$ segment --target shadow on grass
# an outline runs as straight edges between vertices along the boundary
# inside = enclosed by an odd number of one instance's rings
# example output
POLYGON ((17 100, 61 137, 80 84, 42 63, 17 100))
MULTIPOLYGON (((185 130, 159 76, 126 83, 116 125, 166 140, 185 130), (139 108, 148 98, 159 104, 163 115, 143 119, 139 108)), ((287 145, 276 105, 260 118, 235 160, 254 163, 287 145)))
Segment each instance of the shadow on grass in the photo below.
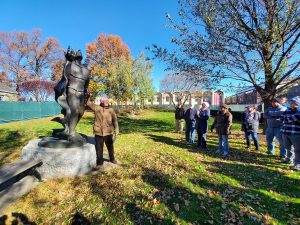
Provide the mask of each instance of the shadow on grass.
POLYGON ((199 178, 199 176, 190 179, 191 183, 207 190, 211 190, 212 193, 221 193, 223 204, 223 208, 227 210, 228 206, 232 207, 239 206, 239 209, 236 209, 236 213, 240 213, 242 208, 242 214, 249 213, 248 217, 259 216, 254 220, 263 219, 265 223, 269 224, 267 220, 271 218, 273 218, 281 224, 297 224, 300 220, 300 206, 299 199, 300 195, 299 180, 291 179, 276 171, 249 165, 245 165, 223 162, 213 162, 208 164, 208 171, 213 173, 210 180, 205 177, 199 178), (223 179, 234 181, 234 186, 227 183, 222 183, 214 177, 217 176, 222 175, 223 179), (270 218, 268 216, 264 217, 261 215, 269 215, 270 218), (236 182, 238 182, 241 186, 239 187, 236 182), (294 199, 298 197, 298 201, 294 199))
MULTIPOLYGON (((277 168, 280 168, 285 169, 289 166, 282 164, 281 165, 279 157, 274 155, 269 155, 263 152, 262 150, 260 151, 251 150, 251 151, 237 147, 237 143, 235 143, 234 144, 234 140, 229 140, 229 154, 227 159, 231 161, 234 161, 244 163, 255 164, 263 166, 273 166, 277 168)), ((199 153, 207 155, 211 157, 220 157, 220 155, 216 154, 215 151, 218 148, 216 147, 218 143, 217 141, 212 141, 208 140, 208 149, 210 150, 200 150, 199 153)), ((238 143, 238 144, 243 145, 239 143, 238 143)))
POLYGON ((179 140, 177 139, 172 138, 165 136, 158 135, 152 134, 147 134, 147 137, 153 140, 153 141, 162 143, 173 146, 184 149, 186 149, 195 147, 197 147, 190 144, 186 143, 184 139, 179 140))
MULTIPOLYGON (((153 186, 153 190, 151 194, 152 197, 162 203, 168 208, 170 215, 174 214, 177 219, 173 220, 169 224, 179 223, 178 219, 185 221, 186 223, 199 224, 210 224, 212 220, 214 224, 222 224, 218 218, 213 218, 214 210, 204 207, 205 206, 209 199, 205 198, 199 198, 199 195, 184 187, 176 183, 174 179, 168 175, 161 171, 153 169, 144 168, 142 178, 144 182, 149 184, 149 185, 153 186), (199 207, 202 205, 203 207, 199 207)), ((148 196, 144 196, 144 199, 150 198, 148 196)), ((216 205, 218 203, 216 201, 212 200, 216 205)))
POLYGON ((0 166, 3 165, 4 162, 7 157, 8 157, 16 151, 16 148, 23 146, 25 143, 25 142, 26 141, 22 140, 22 136, 19 131, 13 131, 5 129, 0 129, 0 145, 2 150, 0 153, 0 166))
POLYGON ((156 119, 157 120, 151 119, 134 119, 127 117, 119 117, 118 119, 121 133, 138 133, 157 132, 164 132, 171 131, 174 129, 174 125, 172 123, 166 122, 162 120, 156 119))
MULTIPOLYGON (((31 225, 35 225, 38 224, 34 222, 29 220, 29 219, 25 214, 21 213, 14 212, 12 213, 13 221, 9 224, 14 225, 22 224, 31 225)), ((0 217, 0 225, 8 225, 7 220, 8 216, 6 215, 4 215, 0 217)))
MULTIPOLYGON (((158 132, 164 132, 171 131, 175 128, 173 123, 158 119, 144 119, 132 118, 125 116, 118 116, 118 121, 121 133, 137 133, 158 132)), ((89 126, 94 124, 94 116, 89 116, 84 118, 84 120, 80 121, 80 125, 85 126, 89 126)))
MULTIPOLYGON (((210 165, 209 166, 208 171, 215 173, 222 174, 228 177, 230 177, 242 184, 245 187, 258 190, 264 190, 268 191, 271 190, 271 196, 274 191, 274 193, 292 198, 300 198, 300 188, 299 183, 300 179, 295 179, 287 177, 285 174, 276 170, 272 170, 264 167, 249 165, 238 164, 230 162, 211 162, 206 164, 210 165)), ((300 202, 298 205, 300 206, 300 202)))
MULTIPOLYGON (((110 211, 104 217, 114 214, 114 217, 118 218, 121 225, 126 223, 122 220, 128 221, 128 218, 134 224, 174 224, 178 223, 179 219, 194 224, 209 224, 207 220, 211 219, 208 207, 206 211, 199 207, 201 203, 200 199, 197 198, 197 195, 184 187, 176 185, 171 177, 158 170, 146 168, 142 168, 141 178, 144 183, 153 187, 151 192, 137 191, 132 195, 128 196, 128 192, 116 176, 109 184, 105 183, 101 184, 94 179, 89 179, 90 184, 90 188, 93 194, 100 198, 105 202, 105 207, 110 211), (158 203, 159 200, 160 206, 158 203)), ((219 222, 214 224, 223 224, 219 222)), ((113 224, 112 220, 109 224, 113 224)))
MULTIPOLYGON (((244 147, 244 143, 239 142, 234 144, 235 140, 231 138, 229 142, 230 147, 228 160, 245 163, 256 164, 264 166, 268 165, 269 166, 275 166, 278 168, 283 168, 284 170, 288 166, 284 164, 280 164, 280 161, 278 157, 273 155, 268 155, 261 151, 254 151, 244 150, 236 146, 238 144, 244 147)), ((170 137, 152 134, 147 134, 147 137, 157 142, 163 143, 168 145, 173 146, 184 149, 191 152, 204 154, 212 157, 217 158, 221 156, 215 153, 218 143, 217 137, 211 135, 208 136, 207 145, 209 150, 202 150, 196 146, 198 141, 192 144, 185 142, 184 136, 180 137, 183 139, 175 139, 170 137)))
MULTIPOLYGON (((175 223, 171 221, 173 220, 163 218, 163 217, 156 215, 149 210, 146 210, 136 204, 132 202, 126 205, 125 208, 130 217, 132 222, 135 224, 141 225, 146 224, 173 224, 175 223)), ((140 200, 144 199, 144 196, 140 195, 135 197, 140 200)))
MULTIPOLYGON (((73 217, 70 223, 70 225, 90 225, 92 224, 91 220, 87 218, 82 214, 78 212, 76 212, 73 217)), ((103 221, 100 221, 98 220, 99 223, 103 221)))
MULTIPOLYGON (((13 212, 15 213, 12 213, 13 220, 10 224, 11 225, 17 225, 21 224, 28 225, 37 225, 37 223, 29 220, 29 219, 25 214, 21 213, 13 212)), ((73 216, 71 220, 70 225, 90 225, 92 224, 91 221, 81 214, 82 213, 76 212, 73 216)), ((2 215, 4 216, 0 216, 0 225, 10 225, 7 222, 8 216, 6 215, 2 215)), ((102 222, 98 220, 97 222, 102 222)))
MULTIPOLYGON (((147 137, 157 142, 163 143, 168 145, 173 146, 180 148, 185 149, 190 152, 205 154, 206 155, 217 158, 221 155, 215 154, 215 150, 218 143, 217 139, 214 137, 209 137, 207 145, 209 150, 201 150, 196 146, 197 142, 192 144, 186 143, 183 135, 181 140, 172 138, 170 137, 152 134, 147 134, 147 137)), ((253 163, 261 165, 275 165, 277 166, 279 161, 274 161, 275 156, 267 155, 261 152, 252 152, 248 151, 235 147, 230 148, 229 160, 246 163, 253 163)), ((283 168, 286 167, 282 164, 283 168)))
MULTIPOLYGON (((210 177, 206 176, 200 180, 198 175, 191 179, 191 183, 207 192, 207 194, 197 194, 184 186, 177 183, 173 178, 159 170, 144 168, 142 177, 143 181, 153 187, 152 192, 140 194, 134 197, 141 202, 145 202, 149 206, 148 210, 135 203, 126 204, 126 209, 134 224, 173 224, 183 222, 193 224, 268 224, 271 220, 276 221, 281 224, 296 224, 299 213, 299 204, 288 200, 280 200, 268 195, 259 188, 245 187, 237 187, 223 182, 214 183, 210 177), (157 201, 167 207, 168 215, 163 218, 156 215, 155 203, 157 201)), ((289 181, 288 184, 291 184, 289 178, 282 183, 289 181)), ((293 192, 297 190, 289 190, 293 192)))
MULTIPOLYGON (((231 177, 224 171, 238 172, 243 179, 231 175, 233 179, 237 178, 236 180, 242 183, 244 187, 237 187, 223 182, 214 183, 210 177, 206 176, 199 181, 199 176, 195 176, 190 182, 197 186, 207 191, 207 195, 201 194, 200 196, 183 186, 175 182, 175 180, 162 172, 154 169, 144 169, 144 173, 142 177, 143 181, 153 186, 155 190, 152 194, 153 197, 164 204, 178 218, 188 223, 197 224, 258 224, 270 222, 268 216, 282 224, 295 224, 299 222, 300 214, 300 204, 289 198, 299 198, 300 192, 297 183, 298 181, 284 177, 279 173, 275 171, 269 170, 257 177, 257 173, 253 172, 256 168, 253 166, 245 166, 241 165, 237 168, 235 164, 230 164, 217 162, 209 164, 219 169, 210 171, 216 174, 221 174, 231 177), (281 182, 263 183, 267 175, 273 178, 280 176, 281 182), (272 190, 279 195, 267 194, 272 190), (253 175, 252 179, 247 180, 248 174, 253 175), (254 179, 257 183, 255 188, 253 185, 254 179), (225 166, 229 166, 229 169, 224 169, 225 166), (292 196, 287 196, 288 192, 292 196), (278 197, 282 193, 282 198, 278 197)), ((147 195, 143 199, 150 199, 147 195)))

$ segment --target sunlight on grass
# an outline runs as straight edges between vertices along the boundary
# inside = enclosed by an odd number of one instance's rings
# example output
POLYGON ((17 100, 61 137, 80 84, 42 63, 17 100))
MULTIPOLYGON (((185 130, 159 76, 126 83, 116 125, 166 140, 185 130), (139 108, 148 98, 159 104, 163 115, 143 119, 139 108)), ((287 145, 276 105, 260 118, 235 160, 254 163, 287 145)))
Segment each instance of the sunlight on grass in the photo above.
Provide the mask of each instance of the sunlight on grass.
POLYGON ((275 200, 284 202, 289 203, 287 202, 294 203, 300 204, 300 198, 293 198, 289 196, 277 193, 271 190, 266 190, 260 189, 259 192, 260 192, 271 198, 275 199, 275 200))
MULTIPOLYGON (((208 146, 210 150, 200 151, 195 145, 185 143, 184 135, 174 134, 174 113, 147 110, 136 116, 119 116, 120 132, 115 145, 116 158, 122 162, 122 167, 100 174, 80 177, 59 179, 50 179, 42 183, 29 193, 7 208, 4 213, 12 220, 11 212, 19 212, 25 214, 30 220, 40 224, 69 224, 78 216, 87 220, 92 224, 244 224, 297 224, 300 213, 300 193, 299 189, 300 173, 290 171, 287 166, 280 164, 279 159, 254 150, 248 151, 244 150, 245 142, 243 135, 240 131, 240 124, 234 124, 233 133, 230 137, 230 154, 228 160, 221 159, 215 152, 217 141, 217 137, 215 133, 208 132, 208 146)), ((50 135, 53 129, 60 128, 60 125, 50 121, 50 117, 43 119, 0 125, 1 151, 1 165, 19 159, 20 152, 29 140, 45 135, 50 135)), ((92 130, 94 119, 93 114, 88 111, 78 125, 77 131, 92 136, 92 130)))

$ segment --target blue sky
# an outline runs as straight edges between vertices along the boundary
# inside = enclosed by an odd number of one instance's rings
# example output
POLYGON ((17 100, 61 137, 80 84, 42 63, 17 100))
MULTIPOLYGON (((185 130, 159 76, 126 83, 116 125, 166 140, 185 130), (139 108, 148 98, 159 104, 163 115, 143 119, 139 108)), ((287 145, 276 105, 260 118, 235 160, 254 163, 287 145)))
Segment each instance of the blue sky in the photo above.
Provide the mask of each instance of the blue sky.
MULTIPOLYGON (((178 7, 176 0, 128 0, 124 1, 120 0, 72 0, 74 1, 44 0, 1 0, 0 26, 0 30, 6 32, 11 32, 23 30, 28 31, 37 28, 41 29, 44 38, 51 37, 55 37, 61 43, 62 47, 66 49, 69 44, 74 48, 83 50, 84 52, 87 43, 94 41, 99 33, 112 34, 118 34, 131 49, 132 57, 143 51, 147 54, 145 47, 154 44, 164 47, 169 47, 173 31, 167 28, 166 12, 175 15, 177 11, 178 7)), ((160 79, 165 73, 165 65, 157 61, 153 61, 154 65, 153 77, 155 86, 158 88, 160 79)))

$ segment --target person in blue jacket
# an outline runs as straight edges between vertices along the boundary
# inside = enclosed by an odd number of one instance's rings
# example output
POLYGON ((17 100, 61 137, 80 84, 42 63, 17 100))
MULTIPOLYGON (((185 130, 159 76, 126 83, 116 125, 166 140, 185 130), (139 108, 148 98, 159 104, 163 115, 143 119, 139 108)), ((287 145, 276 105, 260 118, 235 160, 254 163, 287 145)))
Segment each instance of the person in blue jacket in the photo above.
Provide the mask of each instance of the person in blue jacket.
POLYGON ((196 122, 196 118, 197 110, 193 108, 193 106, 192 104, 188 105, 190 106, 189 109, 187 109, 185 113, 186 131, 185 130, 186 137, 186 141, 189 143, 194 143, 195 139, 195 134, 196 122))
POLYGON ((206 134, 208 130, 208 120, 210 116, 209 102, 204 102, 203 101, 202 106, 197 112, 197 114, 196 127, 198 136, 197 147, 199 147, 204 150, 207 150, 206 135, 206 134))
POLYGON ((274 149, 275 145, 274 141, 276 136, 280 146, 280 157, 285 159, 286 155, 286 151, 283 143, 282 136, 280 132, 282 125, 281 117, 284 111, 286 111, 286 107, 282 106, 280 103, 280 99, 276 98, 275 98, 271 101, 272 106, 268 108, 264 114, 264 118, 267 120, 267 124, 268 126, 266 131, 267 151, 266 153, 274 155, 275 153, 274 149))
POLYGON ((282 127, 280 131, 282 134, 283 142, 285 147, 287 151, 287 155, 286 158, 281 162, 289 164, 294 164, 294 169, 300 171, 300 96, 299 96, 292 98, 290 101, 290 109, 289 109, 283 113, 281 118, 283 122, 283 123, 282 127))
POLYGON ((255 146, 255 149, 258 150, 260 149, 259 145, 258 134, 259 127, 260 113, 255 109, 256 107, 252 105, 250 105, 245 108, 247 109, 245 112, 243 118, 242 129, 245 133, 246 145, 246 149, 250 149, 251 141, 250 136, 251 136, 255 146))

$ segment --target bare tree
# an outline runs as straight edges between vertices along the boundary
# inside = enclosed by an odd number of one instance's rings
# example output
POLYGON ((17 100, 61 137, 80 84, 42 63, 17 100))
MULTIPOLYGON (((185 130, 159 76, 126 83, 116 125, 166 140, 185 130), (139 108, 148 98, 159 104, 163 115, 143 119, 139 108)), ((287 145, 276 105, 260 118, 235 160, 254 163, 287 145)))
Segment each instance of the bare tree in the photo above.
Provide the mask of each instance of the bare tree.
POLYGON ((300 30, 300 0, 294 0, 287 1, 283 0, 212 0, 208 1, 202 0, 178 0, 180 6, 179 15, 179 20, 174 19, 168 15, 172 28, 178 31, 178 36, 171 40, 179 47, 176 51, 170 51, 154 45, 152 50, 155 54, 155 56, 168 62, 171 67, 180 68, 188 68, 205 69, 210 75, 209 80, 212 79, 212 85, 225 78, 230 79, 231 83, 227 83, 227 87, 253 86, 258 92, 262 98, 265 104, 265 108, 269 106, 272 98, 278 93, 300 79, 299 67, 300 63, 299 56, 300 48, 299 44, 300 30))
POLYGON ((184 105, 186 101, 190 98, 191 94, 191 92, 199 91, 201 88, 201 86, 197 80, 192 76, 188 73, 184 72, 178 73, 174 72, 176 73, 169 73, 167 74, 161 79, 160 84, 160 91, 169 94, 171 101, 175 108, 176 106, 176 102, 174 102, 173 95, 175 95, 178 103, 180 102, 184 105))
MULTIPOLYGON (((54 38, 49 38, 44 41, 41 36, 41 31, 37 30, 33 30, 28 32, 21 31, 12 33, 0 32, 0 68, 7 74, 9 79, 14 81, 17 87, 17 91, 20 93, 20 87, 22 83, 31 80, 47 80, 51 78, 51 66, 58 60, 62 58, 63 52, 59 45, 58 41, 54 38)), ((36 91, 36 100, 41 102, 41 93, 39 87, 36 91)))
MULTIPOLYGON (((52 75, 50 71, 53 64, 55 64, 58 60, 62 58, 63 52, 58 42, 55 38, 49 38, 45 41, 42 40, 41 34, 41 30, 34 30, 29 33, 29 45, 30 49, 29 54, 29 65, 31 73, 35 79, 39 81, 43 80, 47 80, 52 75)), ((37 102, 40 102, 42 97, 41 89, 37 88, 35 93, 37 102)))
POLYGON ((151 73, 153 68, 152 62, 146 58, 146 56, 142 53, 140 53, 136 58, 134 62, 134 84, 135 82, 134 89, 134 97, 133 95, 134 103, 134 107, 136 107, 136 104, 135 95, 137 95, 140 103, 140 107, 144 108, 146 99, 153 99, 155 91, 151 77, 151 73))
POLYGON ((15 82, 18 93, 20 94, 20 90, 19 88, 22 82, 27 79, 30 75, 29 71, 29 64, 28 62, 29 54, 28 33, 24 32, 8 33, 4 32, 0 32, 0 68, 5 72, 9 79, 13 80, 15 82))

